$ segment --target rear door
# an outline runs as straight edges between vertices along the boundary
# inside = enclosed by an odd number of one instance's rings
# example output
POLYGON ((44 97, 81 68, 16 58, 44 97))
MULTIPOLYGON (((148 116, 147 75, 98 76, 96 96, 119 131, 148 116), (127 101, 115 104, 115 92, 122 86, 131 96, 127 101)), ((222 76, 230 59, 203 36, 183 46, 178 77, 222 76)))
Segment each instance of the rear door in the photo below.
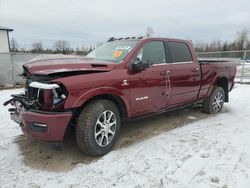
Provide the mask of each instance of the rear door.
POLYGON ((199 91, 201 78, 201 74, 200 65, 194 62, 192 56, 191 52, 188 45, 183 42, 177 42, 169 41, 165 43, 166 50, 170 52, 171 56, 171 62, 168 66, 169 90, 169 95, 168 99, 169 101, 168 106, 176 106, 188 103, 192 103, 196 100, 199 91))

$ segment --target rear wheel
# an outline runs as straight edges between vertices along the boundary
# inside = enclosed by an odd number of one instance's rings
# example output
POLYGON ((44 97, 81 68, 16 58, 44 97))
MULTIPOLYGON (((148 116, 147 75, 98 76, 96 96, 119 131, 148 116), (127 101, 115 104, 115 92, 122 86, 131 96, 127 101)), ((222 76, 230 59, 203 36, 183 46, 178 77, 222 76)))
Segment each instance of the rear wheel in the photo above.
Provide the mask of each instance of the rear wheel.
POLYGON ((92 156, 98 156, 103 155, 109 152, 113 147, 119 133, 120 129, 121 120, 119 111, 116 105, 112 101, 106 100, 96 100, 89 103, 82 111, 78 119, 76 129, 76 142, 80 150, 92 156))
POLYGON ((223 88, 216 86, 213 90, 211 94, 207 97, 203 103, 203 108, 202 106, 203 112, 211 114, 215 113, 220 112, 223 107, 224 102, 225 98, 225 92, 223 88))

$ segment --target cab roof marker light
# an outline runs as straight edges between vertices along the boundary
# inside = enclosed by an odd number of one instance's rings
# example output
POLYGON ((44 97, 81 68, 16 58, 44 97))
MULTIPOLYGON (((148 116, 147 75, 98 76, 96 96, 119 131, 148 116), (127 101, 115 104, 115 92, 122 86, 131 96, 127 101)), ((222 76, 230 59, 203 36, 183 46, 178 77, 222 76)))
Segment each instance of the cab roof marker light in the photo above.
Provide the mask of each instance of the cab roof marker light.
POLYGON ((123 40, 136 39, 141 39, 145 38, 142 36, 136 37, 132 36, 134 37, 119 38, 112 37, 107 40, 107 42, 112 42, 118 40, 123 40))
POLYGON ((110 38, 109 38, 107 42, 111 42, 117 40, 116 38, 112 37, 110 38))

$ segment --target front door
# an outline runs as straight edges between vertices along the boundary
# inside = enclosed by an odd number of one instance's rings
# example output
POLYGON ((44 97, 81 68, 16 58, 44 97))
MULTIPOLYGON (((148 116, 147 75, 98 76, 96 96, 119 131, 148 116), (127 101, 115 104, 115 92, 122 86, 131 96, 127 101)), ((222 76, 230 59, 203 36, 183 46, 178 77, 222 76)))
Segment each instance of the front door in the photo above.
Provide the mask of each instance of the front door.
POLYGON ((134 58, 131 63, 133 63, 133 61, 150 62, 151 66, 143 71, 136 73, 131 73, 129 77, 130 91, 130 105, 132 114, 135 116, 143 115, 144 114, 158 111, 162 106, 162 100, 165 100, 166 82, 166 57, 165 52, 164 45, 162 41, 153 41, 145 44, 143 47, 134 58))

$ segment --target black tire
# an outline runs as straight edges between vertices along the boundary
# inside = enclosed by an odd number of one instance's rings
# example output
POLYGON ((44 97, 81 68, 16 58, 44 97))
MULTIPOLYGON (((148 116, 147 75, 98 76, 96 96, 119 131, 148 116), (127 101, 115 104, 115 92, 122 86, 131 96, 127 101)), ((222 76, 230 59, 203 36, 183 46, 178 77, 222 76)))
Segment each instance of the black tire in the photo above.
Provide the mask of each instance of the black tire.
POLYGON ((203 112, 207 113, 212 114, 219 112, 220 112, 223 107, 223 106, 225 99, 225 92, 223 88, 221 87, 215 86, 213 90, 209 96, 204 100, 202 108, 203 112), (222 100, 218 100, 218 99, 222 98, 220 99, 222 100), (216 101, 217 100, 217 103, 216 101))
POLYGON ((80 150, 89 155, 94 156, 100 156, 105 154, 111 151, 118 136, 120 131, 121 120, 119 111, 116 105, 112 101, 100 99, 101 100, 96 100, 91 102, 85 106, 80 115, 77 122, 76 129, 76 142, 80 150), (110 117, 110 123, 107 123, 110 117), (111 132, 114 132, 113 137, 111 132), (105 117, 107 121, 104 122, 105 117), (109 113, 111 115, 108 117, 109 113))

